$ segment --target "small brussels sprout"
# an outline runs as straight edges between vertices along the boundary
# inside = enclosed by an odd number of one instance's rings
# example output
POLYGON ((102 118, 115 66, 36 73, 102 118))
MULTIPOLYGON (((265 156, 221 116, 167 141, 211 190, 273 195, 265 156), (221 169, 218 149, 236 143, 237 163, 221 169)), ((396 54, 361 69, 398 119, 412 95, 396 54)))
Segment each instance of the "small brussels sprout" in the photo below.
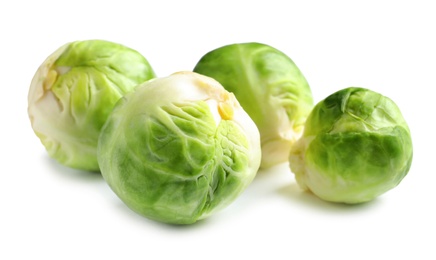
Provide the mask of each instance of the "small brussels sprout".
POLYGON ((309 190, 322 199, 327 201, 347 203, 351 204, 369 201, 397 186, 406 175, 411 165, 413 152, 411 136, 408 126, 396 104, 391 99, 367 89, 351 87, 338 91, 317 104, 307 119, 303 135, 291 149, 290 158, 290 166, 295 175, 297 183, 301 188, 309 190))
POLYGON ((133 210, 150 219, 173 224, 190 224, 206 217, 230 204, 251 182, 259 169, 261 153, 259 132, 254 123, 239 104, 234 95, 228 92, 216 81, 208 77, 191 72, 179 72, 166 77, 154 79, 138 86, 134 92, 128 94, 119 101, 103 127, 98 146, 98 159, 101 169, 102 175, 111 188, 123 202, 133 210))
POLYGON ((195 66, 194 71, 213 78, 220 82, 228 91, 233 92, 240 103, 256 124, 260 132, 261 138, 262 156, 261 167, 266 168, 287 161, 290 149, 293 143, 301 136, 305 120, 313 106, 313 101, 310 88, 305 78, 293 61, 286 55, 273 47, 259 43, 241 43, 224 46, 214 50, 204 55, 195 66))
POLYGON ((61 47, 48 57, 38 69, 32 80, 28 96, 28 113, 34 132, 40 139, 50 156, 62 164, 74 168, 95 171, 99 170, 96 153, 99 134, 102 127, 116 102, 126 93, 132 90, 137 85, 155 76, 147 60, 136 51, 115 43, 99 40, 89 40, 69 43, 61 47))

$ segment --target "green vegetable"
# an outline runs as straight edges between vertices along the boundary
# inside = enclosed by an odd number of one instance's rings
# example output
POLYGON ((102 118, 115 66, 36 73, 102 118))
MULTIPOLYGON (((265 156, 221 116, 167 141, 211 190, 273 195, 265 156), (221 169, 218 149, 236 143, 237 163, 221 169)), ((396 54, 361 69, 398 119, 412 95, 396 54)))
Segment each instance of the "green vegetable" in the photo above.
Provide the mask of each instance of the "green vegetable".
POLYGON ((233 92, 241 104, 256 124, 260 132, 261 137, 262 155, 261 167, 266 168, 287 161, 290 149, 293 143, 301 136, 305 120, 313 106, 312 94, 307 81, 293 61, 282 52, 270 46, 258 43, 242 43, 224 46, 210 52, 203 56, 194 68, 195 72, 212 77, 221 83, 228 91, 233 92))
POLYGON ((413 152, 411 136, 408 126, 396 104, 389 98, 367 89, 351 87, 338 91, 317 104, 308 117, 303 135, 292 149, 290 156, 290 166, 300 187, 309 190, 322 199, 333 202, 358 203, 369 201, 397 186, 406 175, 411 165, 413 152))
POLYGON ((254 123, 241 107, 233 94, 229 93, 216 81, 208 77, 191 72, 179 72, 166 77, 155 79, 138 86, 134 92, 128 94, 118 102, 102 130, 98 147, 98 159, 103 177, 112 189, 125 204, 138 213, 151 219, 163 222, 177 224, 190 224, 206 217, 230 204, 252 181, 259 167, 261 154, 259 133, 254 123))
POLYGON ((96 154, 98 138, 102 127, 116 102, 126 93, 133 90, 135 86, 155 76, 153 71, 148 62, 143 56, 134 50, 118 44, 100 40, 89 40, 69 43, 61 47, 48 57, 38 69, 31 83, 28 98, 28 113, 34 131, 44 145, 50 156, 62 164, 71 167, 86 170, 99 171, 96 154))

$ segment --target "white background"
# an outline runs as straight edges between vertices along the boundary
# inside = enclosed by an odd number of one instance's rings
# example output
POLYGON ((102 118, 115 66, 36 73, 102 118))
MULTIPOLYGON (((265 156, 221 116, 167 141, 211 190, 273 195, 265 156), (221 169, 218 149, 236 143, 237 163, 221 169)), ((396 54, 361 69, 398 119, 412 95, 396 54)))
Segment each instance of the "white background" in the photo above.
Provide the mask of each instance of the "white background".
POLYGON ((436 10, 430 1, 224 1, 132 1, 128 0, 116 1, 22 1, 0 2, 0 114, 1 161, 0 198, 0 259, 398 259, 435 259, 436 229, 435 111, 436 63, 436 10), (180 70, 191 70, 202 55, 211 50, 226 44, 251 41, 266 43, 283 51, 294 60, 309 81, 316 103, 337 90, 350 86, 366 87, 390 97, 398 104, 411 129, 414 145, 414 160, 410 172, 399 186, 370 203, 353 206, 326 203, 299 189, 285 163, 258 175, 250 187, 229 207, 206 220, 190 226, 172 226, 151 221, 132 212, 113 194, 99 174, 77 171, 62 166, 50 159, 32 130, 27 115, 27 92, 33 74, 46 57, 66 42, 88 39, 105 39, 123 44, 139 51, 148 59, 158 76, 165 76, 180 70))

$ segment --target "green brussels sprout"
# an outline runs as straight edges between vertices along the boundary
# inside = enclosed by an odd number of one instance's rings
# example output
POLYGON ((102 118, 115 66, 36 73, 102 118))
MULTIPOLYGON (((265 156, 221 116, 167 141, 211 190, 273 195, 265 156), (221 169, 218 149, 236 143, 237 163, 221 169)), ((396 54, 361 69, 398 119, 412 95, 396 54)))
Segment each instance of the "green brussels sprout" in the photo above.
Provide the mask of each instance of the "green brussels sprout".
POLYGON ((303 136, 292 147, 289 160, 291 169, 295 175, 297 183, 301 188, 310 190, 322 200, 352 204, 370 201, 398 185, 408 172, 411 165, 413 152, 411 136, 408 126, 396 104, 389 98, 367 89, 352 87, 338 91, 317 104, 307 119, 303 136))
POLYGON ((260 132, 261 138, 262 156, 261 167, 266 168, 287 161, 290 149, 293 143, 301 136, 305 120, 313 106, 312 94, 306 79, 292 60, 282 52, 270 46, 259 43, 241 43, 228 45, 218 48, 204 55, 195 66, 194 71, 201 74, 212 77, 222 84, 228 91, 233 92, 240 103, 256 124, 260 132))
POLYGON ((111 188, 124 203, 133 210, 146 217, 157 221, 175 224, 190 224, 206 217, 230 204, 251 182, 259 169, 261 153, 259 132, 252 120, 239 104, 233 94, 228 92, 216 81, 208 77, 192 72, 179 72, 166 77, 151 80, 137 87, 135 91, 126 95, 118 102, 103 128, 98 145, 98 159, 103 177, 111 188))
POLYGON ((90 40, 86 41, 78 41, 66 44, 58 49, 45 60, 34 75, 28 94, 28 114, 34 131, 46 149, 50 156, 63 165, 79 169, 95 171, 99 170, 96 153, 99 134, 102 127, 116 102, 126 93, 133 90, 135 86, 155 76, 155 75, 147 60, 137 51, 115 43, 99 40, 90 40))

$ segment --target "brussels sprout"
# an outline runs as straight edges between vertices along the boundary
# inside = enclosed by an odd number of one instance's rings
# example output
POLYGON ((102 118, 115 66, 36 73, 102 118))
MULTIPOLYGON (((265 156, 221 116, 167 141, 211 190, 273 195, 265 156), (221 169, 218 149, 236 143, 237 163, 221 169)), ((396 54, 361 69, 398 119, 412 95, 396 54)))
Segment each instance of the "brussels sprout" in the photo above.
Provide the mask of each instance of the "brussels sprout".
POLYGON ((166 77, 154 79, 137 87, 133 93, 129 93, 118 102, 103 128, 98 144, 98 159, 103 177, 122 201, 133 210, 146 217, 163 222, 177 224, 190 224, 208 216, 232 202, 251 182, 259 168, 261 155, 259 131, 252 120, 241 107, 233 94, 229 93, 216 81, 208 77, 191 72, 179 72, 166 77))
POLYGON ((31 83, 28 98, 28 114, 34 131, 44 145, 50 156, 62 164, 74 168, 95 171, 99 170, 96 153, 99 134, 102 127, 116 102, 126 93, 132 90, 137 85, 155 76, 147 60, 140 54, 134 50, 115 43, 99 40, 89 40, 69 43, 61 47, 48 57, 38 69, 31 83))
POLYGON ((411 165, 413 152, 411 136, 408 126, 399 109, 391 99, 367 89, 351 87, 338 91, 317 104, 307 119, 303 135, 291 149, 290 158, 290 166, 295 175, 297 183, 301 188, 309 190, 322 199, 327 201, 347 203, 351 204, 369 201, 397 186, 406 175, 411 165))
POLYGON ((294 62, 282 52, 270 46, 259 43, 242 43, 224 46, 205 54, 195 66, 194 71, 213 78, 220 82, 227 90, 234 93, 241 105, 250 116, 256 124, 260 132, 261 138, 262 156, 261 167, 266 168, 287 161, 290 149, 293 143, 301 136, 305 120, 313 106, 311 90, 306 80, 294 62))

